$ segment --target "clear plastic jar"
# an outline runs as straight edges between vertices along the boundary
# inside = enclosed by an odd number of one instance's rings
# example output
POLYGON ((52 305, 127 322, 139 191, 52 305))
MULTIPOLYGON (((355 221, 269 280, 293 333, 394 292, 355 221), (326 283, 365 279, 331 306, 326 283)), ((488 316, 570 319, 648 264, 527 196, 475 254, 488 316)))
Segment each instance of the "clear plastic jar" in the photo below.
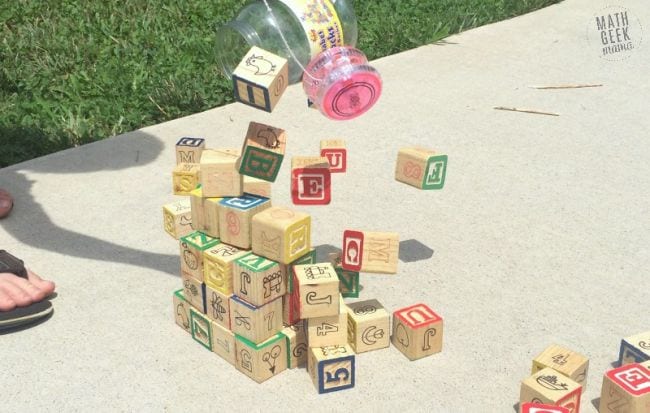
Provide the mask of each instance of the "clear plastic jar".
POLYGON ((288 59, 289 63, 289 83, 298 82, 301 78, 303 69, 313 57, 324 50, 343 45, 355 46, 358 33, 356 17, 351 0, 267 0, 271 12, 263 1, 255 1, 244 6, 234 19, 219 29, 216 38, 216 53, 218 63, 223 73, 230 78, 234 70, 251 47, 256 46, 288 59), (295 61, 293 55, 299 61, 300 65, 295 61))

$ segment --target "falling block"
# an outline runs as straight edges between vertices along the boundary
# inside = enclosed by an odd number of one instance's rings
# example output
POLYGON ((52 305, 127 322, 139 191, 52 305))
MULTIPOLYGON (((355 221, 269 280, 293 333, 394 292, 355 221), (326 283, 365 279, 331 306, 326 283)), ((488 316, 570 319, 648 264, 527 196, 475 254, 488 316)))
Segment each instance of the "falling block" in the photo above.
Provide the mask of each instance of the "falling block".
POLYGON ((393 274, 397 273, 399 250, 399 236, 397 233, 360 231, 346 230, 344 233, 341 265, 344 270, 361 272, 380 273, 389 273, 393 274))
POLYGON ((352 349, 349 345, 341 346, 336 345, 327 347, 313 347, 309 349, 308 356, 308 371, 316 388, 320 394, 343 390, 353 388, 355 384, 355 355, 352 349))
POLYGON ((223 293, 209 286, 204 284, 205 298, 205 313, 214 323, 218 324, 227 329, 230 329, 230 296, 223 293))
POLYGON ((228 329, 212 320, 212 351, 234 366, 236 366, 236 346, 234 333, 228 329))
POLYGON ((282 129, 267 125, 254 122, 250 122, 249 126, 242 150, 242 157, 239 168, 239 173, 243 175, 252 177, 270 182, 275 182, 283 160, 286 148, 286 132, 282 129))
POLYGON ((285 336, 279 332, 260 343, 255 343, 243 337, 236 334, 235 339, 237 362, 236 368, 243 373, 255 381, 260 383, 278 374, 287 369, 287 346, 285 336))
POLYGON ((619 366, 631 363, 642 363, 650 359, 650 331, 642 333, 622 339, 620 347, 618 363, 619 366))
POLYGON ((207 249, 203 252, 203 257, 204 269, 203 274, 206 285, 213 289, 218 291, 225 295, 230 296, 233 292, 232 266, 235 260, 249 252, 227 244, 222 243, 207 249))
POLYGON ((344 270, 341 265, 342 259, 342 254, 339 252, 328 254, 329 259, 335 270, 339 279, 339 287, 342 297, 347 298, 359 298, 360 288, 359 282, 360 278, 359 272, 355 271, 344 270))
POLYGON ((253 216, 252 221, 252 252, 283 264, 289 264, 309 252, 311 248, 311 218, 308 214, 283 207, 273 206, 253 216))
POLYGON ((277 299, 259 307, 254 306, 242 300, 235 296, 232 296, 230 305, 231 329, 234 333, 247 339, 255 343, 259 343, 279 332, 282 328, 282 302, 281 298, 277 299))
POLYGON ((316 264, 297 265, 293 267, 294 275, 294 291, 297 291, 300 304, 300 317, 304 319, 316 317, 334 316, 338 316, 340 312, 339 300, 340 300, 338 276, 330 263, 318 263, 316 264))
POLYGON ((582 388, 578 383, 550 368, 545 368, 522 381, 520 392, 520 403, 523 407, 524 403, 533 402, 542 403, 566 408, 571 413, 579 413, 580 409, 580 400, 582 388))
POLYGON ((254 46, 248 52, 233 72, 232 77, 235 99, 240 102, 269 112, 273 110, 288 85, 288 64, 287 60, 263 49, 254 46))
POLYGON ((531 375, 545 368, 549 367, 570 378, 582 386, 583 392, 585 391, 589 364, 589 360, 581 354, 564 347, 555 344, 548 347, 533 360, 531 375))
POLYGON ((192 307, 190 310, 190 318, 191 334, 194 340, 199 343, 207 349, 212 351, 212 325, 209 319, 204 315, 192 307))
POLYGON ((250 249, 251 245, 251 222, 254 215, 270 207, 272 202, 267 198, 248 194, 244 194, 238 197, 228 198, 222 199, 219 203, 218 217, 219 217, 220 238, 222 242, 245 249, 250 249))
POLYGON ((253 253, 250 253, 237 259, 233 265, 233 290, 236 295, 243 300, 255 306, 261 306, 282 296, 286 293, 286 285, 284 267, 277 262, 260 256, 253 253))
POLYGON ((285 336, 288 350, 288 367, 289 369, 306 366, 307 362, 308 349, 306 333, 303 322, 302 320, 292 325, 286 326, 280 332, 285 336))
POLYGON ((193 232, 192 219, 192 215, 190 201, 186 199, 181 199, 179 201, 167 204, 163 206, 163 214, 164 230, 175 239, 185 236, 192 232, 193 232))
POLYGON ((188 196, 192 190, 196 188, 200 181, 200 165, 191 163, 181 163, 176 166, 173 171, 173 193, 176 195, 188 196))
POLYGON ((239 173, 237 168, 240 152, 238 149, 207 149, 202 152, 200 164, 200 168, 201 172, 199 181, 201 185, 204 197, 236 197, 243 194, 242 187, 243 189, 242 177, 239 173))
POLYGON ((205 310, 205 285, 199 281, 192 277, 186 274, 181 274, 181 277, 183 285, 183 296, 188 303, 189 303, 191 307, 195 308, 199 311, 204 312, 205 310))
POLYGON ((330 173, 344 173, 347 169, 347 153, 345 141, 340 139, 333 140, 321 140, 320 145, 320 156, 327 158, 330 168, 330 173))
POLYGON ((186 274, 200 281, 204 281, 203 270, 203 251, 204 251, 220 243, 219 239, 210 236, 199 231, 196 231, 180 239, 181 274, 186 274))
POLYGON ((521 405, 520 412, 523 413, 570 413, 569 410, 563 407, 545 404, 539 403, 525 403, 521 405))
POLYGON ((418 147, 404 148, 399 150, 396 164, 395 175, 396 180, 421 189, 429 190, 442 189, 445 181, 447 164, 447 155, 438 155, 434 151, 418 147))
POLYGON ((331 201, 331 174, 328 161, 326 157, 305 157, 301 156, 292 158, 291 173, 291 190, 292 202, 297 205, 328 205, 331 201))
POLYGON ((191 209, 191 217, 192 227, 196 230, 207 234, 218 239, 219 235, 218 205, 222 198, 216 197, 209 198, 203 197, 203 192, 200 186, 190 192, 189 197, 191 209))
POLYGON ((376 299, 371 299, 348 304, 347 314, 348 332, 348 342, 357 354, 365 352, 389 347, 390 339, 389 328, 390 318, 389 314, 381 304, 376 299))
POLYGON ((174 292, 173 297, 173 304, 174 308, 173 310, 176 323, 187 332, 190 332, 190 308, 191 306, 185 298, 183 294, 183 288, 174 292))
POLYGON ((243 177, 243 192, 250 194, 264 197, 271 198, 272 192, 271 187, 271 183, 267 181, 249 176, 245 175, 243 177))
POLYGON ((627 364, 606 372, 603 378, 599 412, 604 413, 616 412, 637 413, 645 413, 650 412, 650 371, 645 365, 637 363, 627 364))
POLYGON ((313 317, 302 321, 306 324, 307 334, 308 347, 323 347, 337 345, 343 346, 348 344, 348 338, 347 307, 343 301, 342 297, 339 297, 339 313, 333 316, 313 317))
POLYGON ((393 331, 391 339, 393 345, 411 360, 416 360, 442 351, 443 329, 443 319, 429 308, 427 305, 421 303, 397 310, 393 314, 393 331))
POLYGON ((205 139, 201 138, 187 137, 182 137, 176 144, 175 148, 176 150, 176 163, 179 164, 184 163, 197 164, 200 162, 201 154, 205 147, 205 139))

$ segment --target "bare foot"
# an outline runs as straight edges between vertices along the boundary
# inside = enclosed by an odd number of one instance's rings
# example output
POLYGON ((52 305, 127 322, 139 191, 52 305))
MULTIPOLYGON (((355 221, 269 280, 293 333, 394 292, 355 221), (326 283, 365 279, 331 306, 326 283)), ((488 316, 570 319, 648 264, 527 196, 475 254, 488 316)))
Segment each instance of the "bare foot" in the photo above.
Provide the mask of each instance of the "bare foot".
POLYGON ((0 273, 0 311, 10 311, 17 307, 24 307, 36 302, 41 301, 50 295, 55 290, 55 284, 50 281, 44 280, 31 271, 27 270, 28 280, 10 273, 0 273))
POLYGON ((13 199, 11 195, 4 189, 0 189, 0 219, 6 217, 11 211, 13 207, 13 199))

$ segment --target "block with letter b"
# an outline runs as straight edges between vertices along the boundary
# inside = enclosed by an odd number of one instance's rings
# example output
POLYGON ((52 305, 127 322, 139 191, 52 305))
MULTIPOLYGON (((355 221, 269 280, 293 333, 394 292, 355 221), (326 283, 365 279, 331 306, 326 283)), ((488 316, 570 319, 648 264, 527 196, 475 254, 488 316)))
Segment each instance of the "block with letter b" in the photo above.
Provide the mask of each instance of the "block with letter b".
POLYGON ((341 265, 344 270, 361 272, 382 273, 389 273, 393 274, 397 273, 399 250, 399 237, 398 233, 361 231, 345 230, 343 239, 342 258, 341 265))
POLYGON ((297 205, 325 205, 331 203, 331 174, 329 164, 327 158, 323 157, 293 157, 291 169, 291 193, 293 203, 297 205))
POLYGON ((286 89, 288 82, 288 60, 258 47, 254 46, 248 52, 233 72, 232 77, 235 100, 256 108, 271 112, 286 89))
POLYGON ((205 146, 205 139, 201 138, 187 137, 182 137, 176 144, 176 164, 185 163, 197 164, 200 162, 201 154, 205 146))
POLYGON ((555 370, 572 379, 582 386, 583 392, 586 388, 586 380, 588 373, 589 360, 581 354, 564 347, 555 344, 548 347, 540 354, 534 358, 532 368, 531 375, 547 367, 553 368, 555 370))
POLYGON ((348 338, 347 307, 340 296, 339 298, 339 310, 338 314, 332 316, 314 317, 303 320, 307 329, 307 340, 309 347, 323 347, 335 345, 344 345, 348 344, 348 338))
POLYGON ((259 383, 260 383, 274 376, 287 369, 287 347, 285 337, 282 333, 277 333, 260 343, 255 343, 247 339, 236 334, 235 340, 237 355, 237 361, 236 368, 249 377, 259 383))
POLYGON ((445 183, 448 155, 440 155, 433 151, 424 148, 416 147, 411 148, 403 148, 399 150, 396 164, 395 177, 396 180, 410 185, 420 189, 431 190, 442 189, 445 183))
POLYGON ((247 249, 251 248, 251 223, 253 215, 270 207, 272 202, 267 198, 249 194, 244 194, 238 197, 224 198, 219 202, 219 209, 218 214, 219 218, 220 238, 222 242, 236 246, 240 248, 247 249))
POLYGON ((249 303, 257 306, 261 306, 282 296, 286 293, 286 274, 283 267, 279 263, 257 255, 253 253, 250 253, 237 259, 234 264, 233 269, 233 288, 235 295, 249 303))
POLYGON ((347 345, 342 346, 337 345, 325 347, 313 347, 309 349, 308 364, 308 371, 319 394, 327 393, 337 391, 353 388, 355 384, 355 355, 351 347, 347 345))
POLYGON ((580 410, 580 400, 582 391, 582 387, 576 382, 556 371, 550 368, 545 368, 522 381, 520 393, 520 402, 522 406, 526 403, 533 402, 547 404, 566 408, 571 413, 578 413, 580 410))
POLYGON ((176 239, 185 236, 194 231, 192 223, 192 219, 191 206, 189 200, 183 199, 176 202, 164 205, 163 208, 164 228, 167 233, 176 239))
POLYGON ((226 295, 231 295, 233 292, 233 281, 232 266, 235 260, 249 252, 230 245, 222 243, 205 250, 203 253, 204 270, 203 275, 205 282, 208 286, 226 295))
POLYGON ((270 182, 275 181, 281 166, 286 148, 286 132, 282 129, 267 125, 254 122, 250 122, 245 141, 242 150, 242 158, 239 167, 239 173, 243 175, 260 179, 270 182))
POLYGON ((180 239, 181 273, 193 277, 199 281, 203 281, 203 251, 204 251, 220 243, 219 239, 210 236, 199 231, 195 231, 180 239))
POLYGON ((570 411, 564 407, 538 403, 529 402, 521 404, 520 413, 570 413, 570 411))
POLYGON ((190 192, 196 188, 200 181, 200 165, 193 163, 181 163, 176 166, 173 171, 173 193, 176 195, 188 196, 190 192))
POLYGON ((200 181, 203 194, 204 197, 236 197, 243 194, 243 185, 242 176, 238 173, 237 164, 240 154, 239 149, 207 149, 202 152, 200 163, 200 181))
POLYGON ((650 412, 650 371, 646 365, 632 362, 604 373, 599 412, 603 413, 616 412, 637 413, 645 413, 650 412))
POLYGON ((337 139, 335 140, 321 140, 320 145, 320 156, 327 158, 330 168, 330 173, 342 173, 346 172, 347 166, 347 152, 344 140, 337 139))
POLYGON ((391 340, 394 346, 398 349, 411 360, 416 360, 442 351, 443 329, 443 319, 438 315, 425 304, 420 303, 398 310, 393 313, 393 332, 391 340))
POLYGON ((389 331, 390 315, 377 300, 373 299, 348 304, 347 318, 348 326, 348 342, 357 354, 365 352, 389 347, 390 339, 389 331))
POLYGON ((308 349, 306 332, 304 326, 304 322, 301 320, 294 324, 285 327, 281 332, 286 337, 288 352, 288 368, 292 369, 297 367, 306 366, 307 363, 308 349))
POLYGON ((281 297, 275 300, 262 306, 256 307, 242 300, 232 295, 230 307, 231 322, 230 323, 232 332, 255 343, 259 343, 279 332, 282 328, 282 302, 281 297))
POLYGON ((294 275, 294 292, 297 292, 300 304, 300 317, 303 319, 316 317, 335 316, 340 315, 340 308, 339 304, 340 300, 338 276, 330 263, 316 263, 318 264, 297 265, 293 267, 294 275))
POLYGON ((185 298, 183 292, 183 288, 174 292, 173 297, 173 310, 176 323, 187 332, 190 332, 190 310, 191 306, 185 298))
POLYGON ((289 264, 309 252, 311 248, 311 218, 308 214, 283 207, 273 206, 253 216, 252 221, 252 252, 283 264, 289 264))
POLYGON ((642 333, 622 339, 620 347, 618 365, 620 366, 631 363, 642 363, 650 359, 650 331, 642 333))

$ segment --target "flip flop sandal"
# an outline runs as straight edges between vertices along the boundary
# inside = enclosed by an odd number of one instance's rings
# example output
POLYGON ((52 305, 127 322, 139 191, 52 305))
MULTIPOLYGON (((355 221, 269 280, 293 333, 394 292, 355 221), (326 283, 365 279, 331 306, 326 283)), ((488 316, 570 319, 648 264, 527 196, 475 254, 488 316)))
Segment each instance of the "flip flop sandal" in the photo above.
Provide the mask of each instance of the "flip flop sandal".
POLYGON ((48 300, 44 300, 25 307, 19 307, 13 310, 5 312, 0 312, 0 331, 30 324, 49 316, 53 311, 52 303, 48 300))
POLYGON ((0 219, 4 218, 4 217, 8 216, 12 209, 14 204, 12 196, 6 191, 0 188, 0 219))

